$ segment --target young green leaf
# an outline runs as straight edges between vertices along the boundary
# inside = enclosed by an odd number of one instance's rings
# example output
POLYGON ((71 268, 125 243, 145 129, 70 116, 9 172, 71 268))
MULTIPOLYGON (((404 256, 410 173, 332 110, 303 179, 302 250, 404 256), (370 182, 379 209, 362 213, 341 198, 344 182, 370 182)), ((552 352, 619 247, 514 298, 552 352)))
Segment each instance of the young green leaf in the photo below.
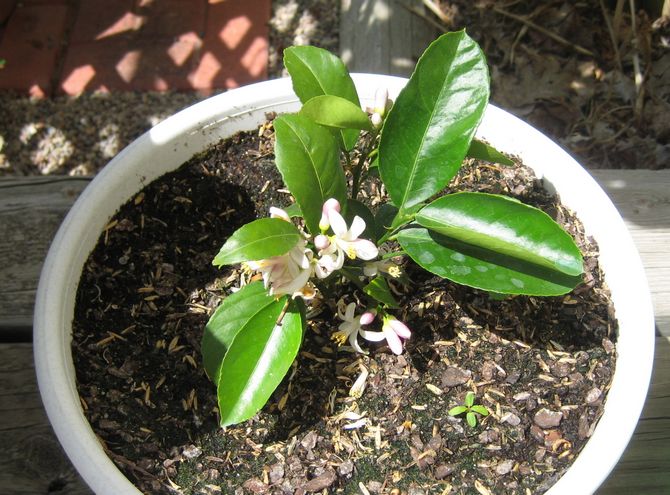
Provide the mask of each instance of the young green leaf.
POLYGON ((277 218, 262 218, 249 223, 240 228, 228 239, 214 259, 212 264, 219 266, 247 261, 264 259, 285 254, 298 243, 301 236, 300 232, 293 224, 277 218))
POLYGON ((304 319, 297 302, 283 296, 266 309, 275 316, 274 320, 264 319, 261 325, 247 325, 238 332, 225 355, 219 372, 217 388, 221 427, 246 421, 262 408, 288 371, 298 352, 302 339, 304 327, 304 319))
POLYGON ((508 166, 513 166, 514 162, 513 161, 491 146, 483 142, 476 139, 473 139, 468 150, 467 155, 468 157, 508 166))
POLYGON ((447 413, 451 416, 457 416, 466 412, 469 409, 465 406, 460 405, 462 406, 458 406, 451 408, 447 413))
POLYGON ((284 210, 291 218, 298 217, 302 217, 302 213, 299 206, 295 203, 293 203, 288 206, 284 208, 284 210))
POLYGON ((309 100, 304 104, 299 113, 308 117, 318 124, 339 129, 354 129, 367 130, 371 129, 371 124, 367 115, 360 107, 345 99, 337 96, 327 95, 320 95, 309 100))
POLYGON ((485 406, 479 405, 475 405, 471 406, 471 411, 472 411, 479 414, 483 416, 487 416, 489 415, 489 411, 488 410, 485 406))
POLYGON ((464 403, 466 407, 470 408, 473 406, 475 399, 475 394, 471 391, 466 393, 465 399, 464 403))
POLYGON ((476 417, 474 413, 470 411, 468 411, 466 415, 466 420, 469 426, 473 428, 477 425, 477 421, 476 417))
POLYGON ((391 292, 387 282, 384 277, 379 276, 374 279, 363 288, 364 292, 376 300, 384 304, 390 308, 398 308, 399 306, 396 300, 391 292))
POLYGON ((323 203, 330 198, 336 198, 342 205, 346 205, 347 190, 344 172, 339 160, 339 150, 336 139, 328 130, 302 115, 301 114, 283 115, 275 119, 274 124, 276 135, 275 153, 277 166, 286 185, 293 195, 302 213, 309 231, 314 234, 318 233, 323 203))
POLYGON ((445 34, 432 43, 421 57, 414 72, 405 88, 400 93, 384 124, 380 145, 380 161, 379 168, 382 179, 394 203, 402 211, 420 203, 445 187, 461 166, 475 131, 483 116, 489 97, 489 77, 485 58, 479 46, 463 31, 445 34))
POLYGON ((261 326, 265 323, 274 323, 277 317, 276 310, 277 310, 275 297, 269 295, 261 281, 248 284, 224 299, 210 318, 206 325, 201 344, 201 348, 205 370, 212 381, 218 383, 219 370, 225 354, 230 347, 236 335, 242 330, 248 327, 255 328, 261 326))
POLYGON ((569 276, 555 270, 550 270, 546 268, 450 238, 424 228, 413 227, 401 231, 396 238, 408 255, 419 265, 430 272, 458 283, 487 291, 508 294, 520 294, 544 296, 561 295, 571 291, 581 280, 581 276, 569 276))
MULTIPOLYGON (((360 101, 354 84, 345 65, 340 58, 323 49, 310 46, 294 46, 284 50, 284 64, 291 77, 294 91, 303 104, 316 96, 329 95, 341 97, 360 107, 360 101)), ((351 150, 356 144, 359 133, 358 129, 348 129, 339 131, 346 150, 351 150)))
POLYGON ((572 276, 579 276, 583 271, 583 262, 581 254, 572 237, 545 213, 538 209, 502 196, 483 193, 462 192, 443 196, 423 208, 415 217, 416 222, 431 230, 463 242, 572 276))

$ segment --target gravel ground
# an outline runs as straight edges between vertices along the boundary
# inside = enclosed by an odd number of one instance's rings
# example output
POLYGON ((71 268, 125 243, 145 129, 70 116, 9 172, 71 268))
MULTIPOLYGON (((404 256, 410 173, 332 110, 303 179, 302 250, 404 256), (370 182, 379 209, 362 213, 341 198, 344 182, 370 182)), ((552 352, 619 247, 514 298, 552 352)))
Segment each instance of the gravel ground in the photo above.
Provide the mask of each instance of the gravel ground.
MULTIPOLYGON (((136 138, 166 117, 202 99, 197 93, 138 93, 86 94, 76 97, 63 96, 50 99, 35 100, 0 91, 0 176, 50 175, 93 175, 122 149, 136 138)), ((334 51, 339 49, 339 0, 274 0, 273 15, 270 24, 270 57, 268 70, 270 78, 280 77, 282 73, 281 54, 284 48, 296 44, 312 44, 334 51)))

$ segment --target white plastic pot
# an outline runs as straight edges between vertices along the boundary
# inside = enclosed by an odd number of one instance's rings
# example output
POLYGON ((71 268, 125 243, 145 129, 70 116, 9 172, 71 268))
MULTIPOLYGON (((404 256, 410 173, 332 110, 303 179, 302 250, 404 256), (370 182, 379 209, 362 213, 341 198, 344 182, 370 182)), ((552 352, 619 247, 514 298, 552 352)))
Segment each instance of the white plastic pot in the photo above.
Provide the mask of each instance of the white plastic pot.
MULTIPOLYGON (((124 476, 106 455, 84 415, 80 405, 71 353, 71 331, 77 286, 83 266, 108 221, 121 205, 150 181, 178 167, 194 154, 216 141, 242 130, 251 130, 264 121, 267 112, 283 113, 298 110, 299 104, 288 79, 258 83, 216 96, 188 108, 159 124, 132 143, 104 168, 77 200, 58 231, 45 261, 38 289, 34 321, 34 342, 35 362, 40 391, 51 423, 65 451, 83 478, 96 493, 116 495, 141 493, 124 476)), ((600 261, 615 304, 620 330, 617 343, 618 361, 603 415, 588 443, 570 468, 548 493, 573 495, 592 493, 606 478, 623 452, 634 430, 645 399, 653 363, 654 323, 651 299, 640 258, 620 216, 607 196, 586 171, 547 137, 503 110, 490 105, 477 134, 499 149, 517 155, 560 194, 563 203, 577 213, 588 233, 596 239, 600 248, 600 261)), ((377 87, 387 87, 394 97, 406 83, 406 79, 384 76, 358 74, 353 76, 363 104, 371 107, 377 87)))

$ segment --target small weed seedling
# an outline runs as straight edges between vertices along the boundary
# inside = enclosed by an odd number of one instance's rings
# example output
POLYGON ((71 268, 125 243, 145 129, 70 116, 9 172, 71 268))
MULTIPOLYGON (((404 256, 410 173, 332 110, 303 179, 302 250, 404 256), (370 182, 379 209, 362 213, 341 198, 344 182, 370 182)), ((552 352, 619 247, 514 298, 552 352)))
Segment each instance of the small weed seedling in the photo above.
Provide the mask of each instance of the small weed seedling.
POLYGON ((474 428, 477 424, 477 414, 485 417, 489 415, 488 409, 484 406, 474 404, 475 398, 475 394, 472 392, 468 392, 465 397, 464 405, 456 406, 449 410, 448 414, 452 416, 458 416, 464 414, 466 415, 466 420, 470 427, 474 428))

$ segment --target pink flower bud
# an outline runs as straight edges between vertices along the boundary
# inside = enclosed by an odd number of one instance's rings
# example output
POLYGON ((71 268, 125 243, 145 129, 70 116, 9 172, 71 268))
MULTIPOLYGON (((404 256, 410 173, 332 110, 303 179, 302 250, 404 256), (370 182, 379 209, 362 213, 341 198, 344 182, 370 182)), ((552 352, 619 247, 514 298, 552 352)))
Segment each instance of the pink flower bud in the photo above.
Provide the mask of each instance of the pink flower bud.
POLYGON ((368 325, 374 321, 375 317, 375 313, 371 312, 367 312, 363 313, 360 318, 360 324, 363 325, 368 325))
POLYGON ((322 215, 321 219, 319 223, 319 227, 322 231, 326 231, 330 226, 330 221, 329 217, 331 210, 339 213, 341 208, 340 204, 338 200, 334 198, 331 198, 325 201, 322 208, 322 215))
POLYGON ((326 235, 320 234, 314 238, 314 243, 315 247, 319 250, 323 250, 329 247, 330 245, 330 241, 326 235))

